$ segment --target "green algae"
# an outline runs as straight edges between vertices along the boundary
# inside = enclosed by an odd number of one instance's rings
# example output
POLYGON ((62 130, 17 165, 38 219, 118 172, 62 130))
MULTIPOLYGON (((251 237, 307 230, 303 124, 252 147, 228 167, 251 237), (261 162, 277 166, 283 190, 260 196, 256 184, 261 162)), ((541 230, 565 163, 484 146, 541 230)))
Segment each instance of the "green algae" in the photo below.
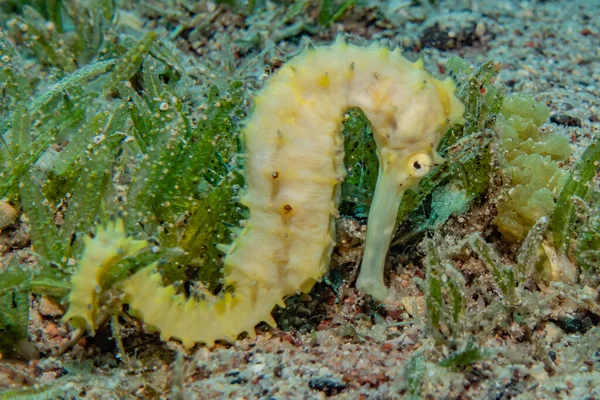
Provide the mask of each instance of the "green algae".
POLYGON ((440 367, 453 368, 466 367, 482 359, 486 356, 486 352, 479 347, 474 336, 469 336, 469 339, 467 340, 462 348, 457 350, 441 360, 438 364, 440 367))
MULTIPOLYGON (((30 271, 24 286, 12 295, 29 299, 29 293, 48 294, 61 300, 69 291, 68 279, 83 251, 83 238, 94 232, 96 226, 118 217, 125 219, 128 234, 152 240, 155 244, 151 249, 123 261, 106 275, 100 283, 103 292, 139 268, 159 260, 167 282, 205 285, 211 290, 218 288, 222 265, 217 243, 231 243, 231 234, 226 223, 235 224, 243 218, 244 210, 236 203, 243 181, 239 156, 241 148, 237 135, 239 121, 244 117, 245 90, 242 81, 229 78, 193 85, 195 70, 182 68, 184 56, 163 45, 152 32, 134 37, 120 33, 112 10, 98 2, 83 11, 81 3, 73 3, 60 11, 68 23, 58 30, 45 19, 51 16, 42 9, 26 6, 10 20, 0 19, 0 94, 4 96, 0 114, 1 194, 22 208, 31 238, 31 252, 38 261, 33 266, 17 265, 17 269, 30 271), (79 46, 80 35, 92 35, 95 39, 86 47, 79 46), (26 59, 36 59, 36 69, 23 68, 26 59), (30 45, 37 34, 45 38, 30 45)), ((26 321, 28 308, 11 308, 6 294, 0 305, 14 314, 5 314, 6 331, 23 339, 26 332, 11 320, 26 321)), ((9 271, 3 271, 1 280, 10 284, 9 271)))
POLYGON ((419 399, 420 397, 422 384, 425 377, 426 369, 425 361, 424 357, 421 352, 417 351, 409 360, 406 365, 406 369, 408 392, 410 399, 419 399))
POLYGON ((29 305, 29 296, 28 294, 31 276, 31 273, 25 269, 20 267, 16 260, 12 260, 6 269, 2 270, 0 284, 0 352, 6 353, 10 356, 25 356, 23 349, 21 348, 22 342, 26 340, 28 327, 29 305))
MULTIPOLYGON (((590 196, 588 213, 583 214, 585 219, 576 232, 577 236, 575 248, 575 255, 581 266, 582 270, 592 275, 596 274, 600 269, 600 197, 598 191, 594 191, 590 196)), ((572 232, 567 234, 571 236, 572 232)))
POLYGON ((348 111, 343 127, 342 134, 344 138, 344 163, 348 172, 342 186, 342 197, 340 208, 342 213, 359 217, 366 217, 372 200, 378 172, 378 162, 375 143, 369 121, 359 109, 353 109, 348 111))
MULTIPOLYGON (((557 204, 557 209, 553 215, 552 232, 555 243, 560 252, 565 253, 573 231, 572 224, 575 216, 576 206, 574 202, 574 198, 585 199, 590 190, 590 183, 597 173, 600 162, 600 137, 596 137, 594 141, 585 149, 580 159, 575 165, 566 178, 566 182, 558 197, 557 204)), ((598 237, 597 232, 598 205, 598 198, 592 200, 592 208, 589 213, 590 217, 586 228, 583 232, 582 239, 579 244, 585 249, 582 251, 596 251, 598 244, 594 245, 594 237, 598 237)))
POLYGON ((469 239, 469 244, 474 251, 492 273, 495 282, 508 305, 516 305, 519 301, 519 297, 516 290, 517 284, 517 277, 514 268, 503 264, 495 250, 484 240, 482 236, 478 234, 474 234, 469 239))
POLYGON ((466 310, 465 292, 466 288, 463 276, 441 250, 443 246, 435 239, 426 239, 424 246, 426 254, 426 279, 421 285, 425 293, 425 299, 429 328, 436 342, 441 344, 454 341, 461 338, 464 332, 464 317, 466 310))

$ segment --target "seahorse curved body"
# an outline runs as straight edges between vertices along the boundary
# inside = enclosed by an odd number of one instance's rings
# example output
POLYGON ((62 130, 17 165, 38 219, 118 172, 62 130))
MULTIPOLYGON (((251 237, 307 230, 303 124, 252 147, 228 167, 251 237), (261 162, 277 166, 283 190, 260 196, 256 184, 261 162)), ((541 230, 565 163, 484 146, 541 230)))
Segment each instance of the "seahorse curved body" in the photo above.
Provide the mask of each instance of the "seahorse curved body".
POLYGON ((211 344, 216 340, 232 341, 242 331, 254 335, 254 326, 262 321, 275 325, 270 313, 276 304, 283 304, 282 299, 297 292, 310 290, 314 283, 328 271, 330 258, 335 242, 335 221, 340 194, 340 185, 345 175, 341 126, 345 110, 358 106, 371 122, 378 147, 380 166, 376 191, 369 216, 366 249, 357 286, 380 301, 386 296, 386 289, 383 283, 383 267, 402 193, 421 179, 436 160, 435 147, 450 125, 462 119, 463 107, 454 94, 454 85, 450 80, 440 81, 429 75, 423 68, 422 62, 410 63, 398 52, 377 46, 359 47, 337 41, 332 45, 308 50, 287 63, 272 76, 255 99, 255 109, 247 121, 243 132, 247 153, 245 172, 247 187, 242 203, 248 207, 251 215, 242 233, 228 251, 225 260, 225 286, 234 288, 234 294, 227 293, 201 300, 184 298, 171 287, 162 287, 160 275, 150 267, 144 268, 123 283, 126 302, 140 313, 145 322, 158 328, 164 340, 176 337, 188 348, 197 342, 211 344))

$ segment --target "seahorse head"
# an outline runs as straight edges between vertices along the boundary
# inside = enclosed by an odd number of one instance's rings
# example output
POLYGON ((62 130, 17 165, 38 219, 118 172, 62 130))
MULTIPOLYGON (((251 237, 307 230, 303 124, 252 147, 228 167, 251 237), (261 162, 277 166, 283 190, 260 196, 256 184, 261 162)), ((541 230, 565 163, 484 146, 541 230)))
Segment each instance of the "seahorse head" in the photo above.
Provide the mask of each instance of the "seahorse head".
POLYGON ((360 289, 372 295, 375 300, 383 301, 388 293, 383 280, 383 270, 401 198, 405 190, 416 185, 441 159, 436 152, 437 145, 451 125, 461 121, 464 107, 454 93, 456 88, 451 80, 441 81, 431 76, 423 69, 422 62, 412 63, 400 58, 385 74, 378 74, 372 78, 365 95, 361 99, 366 106, 363 110, 372 124, 375 139, 378 145, 379 173, 368 221, 367 236, 361 269, 356 285, 360 289))
POLYGON ((440 140, 452 124, 460 122, 464 111, 464 106, 456 96, 454 84, 450 78, 442 81, 431 76, 418 65, 406 63, 411 67, 402 71, 396 79, 392 74, 385 80, 379 78, 380 84, 378 88, 374 88, 371 92, 378 99, 372 102, 373 106, 364 111, 372 124, 379 151, 381 171, 394 170, 400 183, 406 187, 416 184, 433 166, 441 161, 435 150, 440 140))

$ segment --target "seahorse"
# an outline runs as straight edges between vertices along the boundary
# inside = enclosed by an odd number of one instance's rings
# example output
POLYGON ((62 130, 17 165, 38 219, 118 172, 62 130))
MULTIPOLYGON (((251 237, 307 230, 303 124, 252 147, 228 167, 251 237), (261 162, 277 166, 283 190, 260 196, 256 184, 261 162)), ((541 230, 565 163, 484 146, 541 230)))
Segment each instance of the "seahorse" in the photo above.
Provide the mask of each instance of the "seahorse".
POLYGON ((269 78, 264 87, 254 98, 254 109, 242 130, 246 149, 245 167, 246 189, 241 201, 250 211, 250 218, 234 243, 227 249, 224 264, 224 288, 233 288, 215 296, 208 294, 202 300, 176 293, 172 286, 162 287, 160 275, 153 266, 145 267, 123 282, 124 301, 150 325, 160 329, 162 340, 177 339, 188 349, 196 343, 213 344, 216 340, 233 341, 242 331, 255 336, 254 326, 262 321, 275 326, 271 313, 275 305, 284 306, 283 299, 299 292, 308 292, 321 277, 328 273, 330 259, 335 243, 335 222, 340 196, 340 185, 346 175, 341 127, 346 109, 357 107, 362 110, 372 125, 379 158, 379 173, 373 200, 368 217, 366 246, 357 287, 382 301, 388 292, 383 280, 383 268, 401 198, 405 190, 416 185, 441 158, 435 153, 436 146, 449 127, 462 120, 464 106, 455 95, 455 87, 451 79, 438 80, 424 70, 423 61, 409 62, 400 53, 378 45, 360 47, 337 40, 331 45, 311 48, 286 63, 269 78))

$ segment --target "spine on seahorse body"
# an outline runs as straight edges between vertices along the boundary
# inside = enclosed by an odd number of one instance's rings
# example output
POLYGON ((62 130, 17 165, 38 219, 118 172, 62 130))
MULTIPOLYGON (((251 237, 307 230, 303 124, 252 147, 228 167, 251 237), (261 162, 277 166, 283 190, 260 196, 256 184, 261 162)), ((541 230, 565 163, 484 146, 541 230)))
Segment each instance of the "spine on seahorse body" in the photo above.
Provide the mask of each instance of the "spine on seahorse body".
POLYGON ((232 341, 241 332, 254 334, 253 327, 262 320, 274 326, 270 312, 284 297, 309 290, 318 279, 328 272, 330 258, 335 242, 335 222, 340 195, 340 185, 346 173, 343 161, 342 119, 347 108, 359 107, 371 122, 378 147, 380 170, 373 203, 369 216, 366 249, 357 286, 382 301, 387 291, 383 283, 383 267, 402 193, 421 179, 436 161, 435 147, 450 125, 460 120, 464 108, 454 94, 454 85, 450 80, 438 81, 423 69, 422 62, 410 63, 399 54, 377 46, 362 48, 337 41, 333 45, 311 49, 288 62, 272 76, 255 99, 255 109, 247 121, 243 134, 247 150, 245 175, 247 186, 242 202, 250 211, 250 218, 242 233, 228 251, 225 260, 225 287, 233 287, 234 291, 198 300, 177 295, 172 287, 162 287, 160 275, 151 266, 141 270, 124 282, 125 301, 149 324, 160 329, 162 339, 177 338, 188 348, 198 341, 211 345, 216 340, 232 341))

